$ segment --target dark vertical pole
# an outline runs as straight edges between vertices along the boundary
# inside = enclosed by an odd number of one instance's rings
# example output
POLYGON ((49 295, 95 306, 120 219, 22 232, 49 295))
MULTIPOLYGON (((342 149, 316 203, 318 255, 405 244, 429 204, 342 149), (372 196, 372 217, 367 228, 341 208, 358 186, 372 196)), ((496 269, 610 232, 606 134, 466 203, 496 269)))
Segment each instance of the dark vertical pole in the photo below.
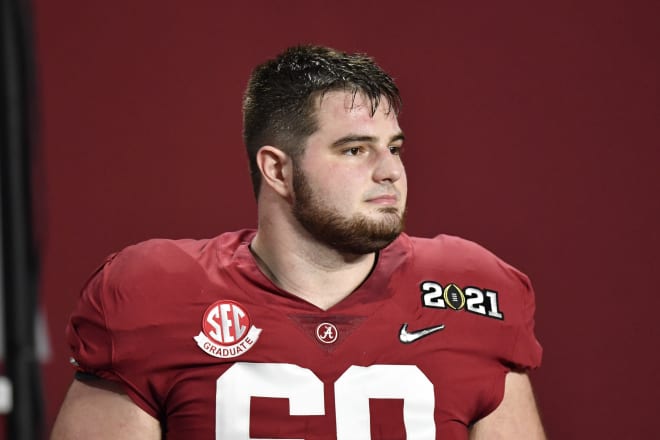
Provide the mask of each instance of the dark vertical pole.
POLYGON ((2 110, 0 114, 0 175, 2 234, 2 255, 5 301, 6 370, 12 385, 13 406, 8 416, 8 438, 14 440, 33 440, 43 438, 43 406, 42 402, 40 368, 36 352, 35 323, 37 308, 38 270, 38 258, 33 231, 31 162, 36 136, 34 87, 33 50, 28 2, 20 0, 1 0, 0 16, 1 52, 3 67, 1 76, 2 110))

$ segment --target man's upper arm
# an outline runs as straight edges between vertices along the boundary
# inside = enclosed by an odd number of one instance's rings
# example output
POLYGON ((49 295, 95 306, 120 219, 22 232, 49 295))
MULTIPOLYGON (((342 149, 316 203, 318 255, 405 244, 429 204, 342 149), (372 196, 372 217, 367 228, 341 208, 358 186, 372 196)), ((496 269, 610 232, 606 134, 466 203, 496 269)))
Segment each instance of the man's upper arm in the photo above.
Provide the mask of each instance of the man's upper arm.
POLYGON ((475 423, 470 433, 470 440, 526 439, 531 440, 542 440, 546 439, 536 404, 530 381, 527 375, 523 373, 510 372, 506 375, 504 397, 499 406, 489 415, 475 423))
POLYGON ((134 404, 118 385, 99 379, 98 381, 90 382, 73 381, 62 405, 51 435, 51 440, 75 440, 82 439, 115 440, 130 439, 161 440, 160 424, 156 419, 134 404))

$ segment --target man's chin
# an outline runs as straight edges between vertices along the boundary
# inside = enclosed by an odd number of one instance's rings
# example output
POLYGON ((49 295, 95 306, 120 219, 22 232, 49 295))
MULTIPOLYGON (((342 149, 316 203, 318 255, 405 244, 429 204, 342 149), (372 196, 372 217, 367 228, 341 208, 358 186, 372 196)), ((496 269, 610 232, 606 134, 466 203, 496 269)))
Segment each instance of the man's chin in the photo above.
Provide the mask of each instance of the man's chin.
POLYGON ((380 214, 392 215, 392 214, 396 215, 400 217, 402 214, 402 209, 398 207, 394 206, 383 206, 376 209, 377 213, 380 214))
POLYGON ((354 255, 365 255, 380 251, 392 243, 400 234, 401 233, 391 234, 386 236, 372 237, 367 238, 363 237, 359 239, 350 241, 334 242, 332 244, 334 248, 343 253, 354 255))
POLYGON ((343 253, 358 255, 373 253, 386 247, 400 235, 404 228, 404 220, 397 214, 378 215, 375 219, 364 216, 348 221, 344 220, 339 222, 327 221, 311 224, 303 224, 309 232, 319 240, 328 244, 343 253))

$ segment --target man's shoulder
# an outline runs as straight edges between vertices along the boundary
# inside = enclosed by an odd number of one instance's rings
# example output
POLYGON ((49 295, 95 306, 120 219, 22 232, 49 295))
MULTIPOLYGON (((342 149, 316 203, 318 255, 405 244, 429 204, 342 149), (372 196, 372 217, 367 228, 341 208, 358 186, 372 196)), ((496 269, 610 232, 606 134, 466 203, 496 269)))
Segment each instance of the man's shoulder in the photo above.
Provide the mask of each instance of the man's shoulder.
POLYGON ((457 272, 468 274, 478 273, 487 276, 511 278, 528 283, 527 276, 515 267, 508 263, 490 250, 478 243, 461 237, 447 234, 440 234, 430 238, 409 236, 408 237, 412 251, 412 256, 415 266, 422 267, 430 267, 448 273, 457 272))
POLYGON ((224 233, 213 238, 201 239, 174 239, 154 238, 130 245, 108 256, 93 276, 105 291, 139 292, 143 295, 148 292, 162 289, 167 286, 184 284, 191 285, 203 284, 208 281, 210 273, 231 264, 231 256, 241 244, 251 236, 249 230, 224 233))
POLYGON ((407 236, 415 253, 430 253, 435 255, 439 254, 456 258, 485 258, 487 259, 498 258, 495 254, 483 246, 474 241, 454 235, 444 234, 439 234, 433 237, 407 236))
POLYGON ((162 268, 175 267, 183 263, 198 261, 210 258, 215 258, 225 254, 231 254, 244 242, 251 237, 251 230, 241 230, 232 232, 227 232, 211 238, 194 239, 190 238, 154 238, 132 244, 109 256, 105 261, 121 262, 123 266, 128 265, 137 270, 157 267, 162 268))

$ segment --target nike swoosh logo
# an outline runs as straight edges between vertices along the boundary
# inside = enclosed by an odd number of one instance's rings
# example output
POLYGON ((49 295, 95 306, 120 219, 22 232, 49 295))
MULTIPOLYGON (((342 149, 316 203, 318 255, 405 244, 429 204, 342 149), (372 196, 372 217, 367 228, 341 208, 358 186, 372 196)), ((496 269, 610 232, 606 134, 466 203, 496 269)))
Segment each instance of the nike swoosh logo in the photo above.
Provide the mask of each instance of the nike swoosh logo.
POLYGON ((408 331, 408 324, 404 323, 401 328, 399 334, 399 338, 401 343, 408 344, 416 341, 421 338, 433 333, 443 330, 445 326, 444 325, 440 325, 426 328, 415 331, 408 331))

